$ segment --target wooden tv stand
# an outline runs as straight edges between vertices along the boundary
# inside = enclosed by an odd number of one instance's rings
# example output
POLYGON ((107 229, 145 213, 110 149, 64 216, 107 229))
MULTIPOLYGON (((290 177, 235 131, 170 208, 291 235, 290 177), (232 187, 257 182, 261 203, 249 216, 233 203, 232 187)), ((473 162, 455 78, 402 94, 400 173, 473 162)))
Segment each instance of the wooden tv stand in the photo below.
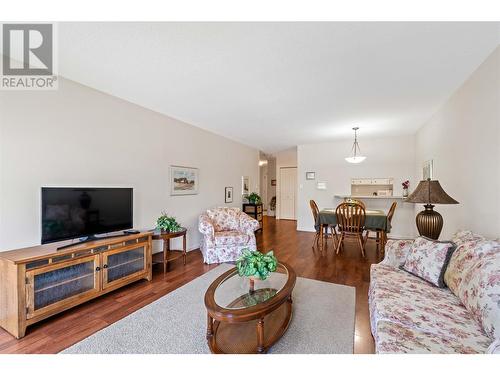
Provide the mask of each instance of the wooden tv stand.
POLYGON ((108 238, 79 244, 60 250, 56 248, 72 243, 67 241, 3 252, 0 252, 0 326, 17 338, 24 337, 27 326, 140 279, 152 280, 152 232, 140 232, 142 233, 108 238))

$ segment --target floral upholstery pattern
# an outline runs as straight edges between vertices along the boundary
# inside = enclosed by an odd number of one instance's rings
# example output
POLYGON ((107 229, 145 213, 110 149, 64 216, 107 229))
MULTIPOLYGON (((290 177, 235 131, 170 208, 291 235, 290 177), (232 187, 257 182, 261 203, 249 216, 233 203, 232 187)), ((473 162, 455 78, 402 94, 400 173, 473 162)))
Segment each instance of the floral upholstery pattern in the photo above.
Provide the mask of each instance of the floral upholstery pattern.
POLYGON ((236 261, 240 256, 243 249, 247 248, 251 250, 256 250, 256 241, 254 232, 259 226, 258 221, 252 218, 237 208, 216 208, 218 209, 207 210, 207 212, 200 215, 198 228, 203 237, 200 247, 205 263, 209 264, 236 261))
POLYGON ((388 265, 397 268, 399 268, 404 265, 405 261, 414 241, 415 240, 388 240, 385 247, 385 256, 381 264, 388 265))
POLYGON ((240 245, 245 245, 249 243, 251 235, 246 234, 241 232, 235 231, 223 231, 215 233, 215 246, 240 245))
POLYGON ((439 336, 423 331, 416 330, 388 321, 380 321, 378 327, 376 342, 376 352, 379 354, 469 354, 478 354, 487 352, 486 348, 483 352, 480 347, 475 348, 464 345, 463 342, 444 336, 439 336))
POLYGON ((458 298, 447 289, 436 288, 427 282, 404 271, 387 265, 379 264, 371 266, 371 277, 369 293, 369 299, 371 326, 376 345, 377 352, 440 353, 484 353, 492 341, 484 334, 479 323, 474 320, 458 298))
MULTIPOLYGON (((473 316, 482 326, 487 335, 493 339, 500 339, 500 243, 494 245, 494 241, 487 241, 488 243, 483 246, 478 246, 478 250, 487 251, 476 260, 476 262, 466 271, 458 290, 458 297, 473 316)), ((476 255, 481 252, 477 251, 476 255)))
POLYGON ((457 247, 452 256, 444 276, 445 283, 456 296, 458 296, 458 289, 461 283, 466 270, 472 266, 480 255, 474 253, 478 243, 485 241, 484 237, 475 234, 470 231, 458 231, 452 238, 452 242, 454 242, 457 247))
POLYGON ((424 237, 418 237, 412 245, 405 262, 403 269, 441 288, 445 287, 444 278, 444 274, 452 253, 455 249, 455 244, 451 242, 441 242, 428 239, 424 237))

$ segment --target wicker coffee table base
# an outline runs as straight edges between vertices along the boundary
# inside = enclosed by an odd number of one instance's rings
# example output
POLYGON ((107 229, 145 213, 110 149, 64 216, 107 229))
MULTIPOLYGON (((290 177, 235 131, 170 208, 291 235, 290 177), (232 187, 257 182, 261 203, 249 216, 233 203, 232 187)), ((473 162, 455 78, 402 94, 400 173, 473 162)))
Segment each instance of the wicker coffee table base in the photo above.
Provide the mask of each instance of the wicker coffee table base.
POLYGON ((216 321, 208 314, 207 340, 209 347, 212 353, 221 354, 261 354, 266 353, 273 344, 282 337, 287 330, 292 317, 292 300, 290 296, 286 302, 260 319, 241 322, 234 322, 216 321))

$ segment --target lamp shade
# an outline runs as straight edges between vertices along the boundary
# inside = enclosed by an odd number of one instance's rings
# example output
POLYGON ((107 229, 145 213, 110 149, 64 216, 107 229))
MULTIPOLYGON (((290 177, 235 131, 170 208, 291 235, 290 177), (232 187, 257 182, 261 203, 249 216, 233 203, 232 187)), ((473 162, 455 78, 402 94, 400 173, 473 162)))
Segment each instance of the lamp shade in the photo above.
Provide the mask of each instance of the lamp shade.
POLYGON ((408 202, 414 203, 435 204, 458 204, 459 202, 454 199, 447 194, 443 189, 440 184, 438 180, 432 180, 428 179, 420 181, 416 189, 410 194, 406 200, 408 202))

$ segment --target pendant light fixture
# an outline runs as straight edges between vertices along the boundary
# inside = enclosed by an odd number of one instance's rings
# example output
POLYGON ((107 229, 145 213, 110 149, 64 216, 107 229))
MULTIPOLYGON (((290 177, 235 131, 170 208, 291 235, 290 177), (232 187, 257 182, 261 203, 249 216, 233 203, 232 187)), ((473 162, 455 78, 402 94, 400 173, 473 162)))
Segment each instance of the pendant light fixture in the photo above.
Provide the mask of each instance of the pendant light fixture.
POLYGON ((352 149, 352 153, 350 157, 346 157, 345 160, 350 163, 355 163, 355 164, 363 162, 366 158, 365 156, 361 156, 360 148, 357 139, 357 130, 359 130, 359 127, 353 127, 352 129, 354 130, 355 134, 354 143, 352 149))

